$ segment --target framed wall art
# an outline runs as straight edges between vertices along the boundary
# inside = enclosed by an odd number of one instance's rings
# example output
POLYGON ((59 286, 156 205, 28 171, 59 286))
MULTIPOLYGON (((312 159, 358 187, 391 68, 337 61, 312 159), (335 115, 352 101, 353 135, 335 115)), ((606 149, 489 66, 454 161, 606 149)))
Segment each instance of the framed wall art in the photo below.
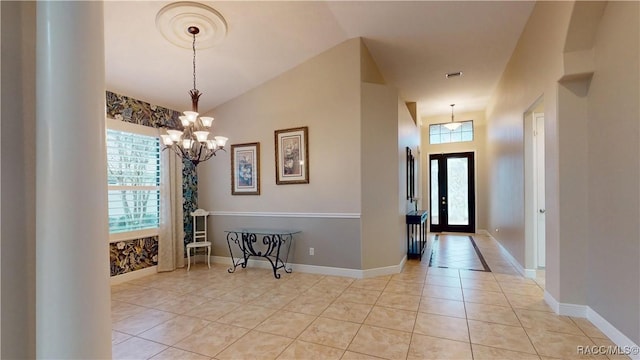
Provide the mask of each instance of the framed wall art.
POLYGON ((232 195, 260 195, 260 144, 257 142, 255 143, 235 144, 231 146, 231 175, 232 195))
POLYGON ((275 146, 276 168, 276 184, 280 185, 291 184, 305 184, 309 183, 309 167, 308 144, 308 127, 300 127, 298 128, 284 129, 275 131, 275 146))

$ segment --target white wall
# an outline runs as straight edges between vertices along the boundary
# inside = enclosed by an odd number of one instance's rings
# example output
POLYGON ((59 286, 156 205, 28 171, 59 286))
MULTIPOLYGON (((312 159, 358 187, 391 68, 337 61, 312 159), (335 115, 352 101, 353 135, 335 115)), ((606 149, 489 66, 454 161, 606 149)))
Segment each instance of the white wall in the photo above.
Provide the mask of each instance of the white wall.
POLYGON ((422 119, 421 140, 421 148, 423 160, 422 167, 423 180, 422 185, 422 195, 423 193, 422 205, 424 209, 429 210, 430 206, 430 177, 429 154, 433 154, 463 152, 474 152, 475 161, 476 213, 476 230, 488 230, 488 226, 487 219, 488 215, 487 208, 487 178, 488 174, 486 160, 486 127, 485 114, 481 111, 455 114, 455 120, 461 121, 473 120, 474 128, 474 141, 444 144, 429 144, 429 125, 450 122, 451 118, 450 115, 445 115, 426 117, 422 119))
POLYGON ((2 194, 1 245, 2 251, 0 284, 1 288, 1 331, 3 348, 0 358, 35 358, 35 159, 35 148, 32 143, 35 136, 35 27, 35 2, 4 2, 0 2, 2 9, 1 31, 2 57, 2 101, 1 180, 2 194))

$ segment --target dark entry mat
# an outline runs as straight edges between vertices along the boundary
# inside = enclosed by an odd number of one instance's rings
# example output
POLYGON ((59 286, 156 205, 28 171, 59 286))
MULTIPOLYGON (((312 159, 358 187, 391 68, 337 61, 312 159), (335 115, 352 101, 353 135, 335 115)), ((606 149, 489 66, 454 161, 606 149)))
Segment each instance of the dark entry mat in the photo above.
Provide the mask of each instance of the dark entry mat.
POLYGON ((461 269, 487 272, 491 271, 475 242, 472 236, 464 235, 436 235, 433 242, 429 263, 430 267, 461 269))

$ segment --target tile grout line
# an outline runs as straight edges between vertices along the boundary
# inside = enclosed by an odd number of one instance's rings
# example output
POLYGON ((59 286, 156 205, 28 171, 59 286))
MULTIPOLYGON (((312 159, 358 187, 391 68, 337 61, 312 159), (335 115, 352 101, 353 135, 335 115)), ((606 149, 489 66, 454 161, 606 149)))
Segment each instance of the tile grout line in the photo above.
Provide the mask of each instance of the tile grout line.
MULTIPOLYGON (((498 285, 499 291, 495 291, 505 297, 507 305, 515 314, 520 326, 524 331, 537 356, 541 356, 540 355, 532 340, 523 324, 521 317, 516 312, 516 310, 531 311, 537 313, 548 313, 538 309, 516 308, 512 300, 508 297, 504 291, 504 287, 512 284, 530 285, 528 284, 522 284, 518 281, 498 281, 494 275, 493 279, 498 285)), ((140 335, 157 327, 171 321, 179 316, 194 317, 190 315, 181 314, 156 308, 120 300, 113 300, 127 304, 137 306, 141 308, 138 313, 151 309, 168 313, 173 314, 173 317, 153 326, 152 327, 141 332, 137 335, 131 335, 118 330, 112 330, 119 333, 130 336, 130 338, 123 341, 123 343, 133 338, 137 338, 146 341, 154 342, 166 347, 167 348, 152 356, 156 356, 170 348, 180 349, 171 345, 163 344, 153 340, 143 339, 140 335)), ((413 280, 417 277, 421 277, 421 274, 425 275, 422 285, 422 290, 419 296, 418 303, 418 308, 416 312, 413 326, 411 332, 411 338, 409 344, 409 351, 411 348, 411 344, 414 340, 414 336, 417 324, 417 318, 420 313, 420 307, 427 299, 423 295, 424 289, 427 283, 427 277, 431 275, 430 270, 432 269, 427 267, 426 271, 422 273, 420 268, 413 268, 405 278, 399 278, 396 280, 401 281, 406 280, 406 278, 413 280)), ((371 306, 371 308, 360 323, 355 335, 348 344, 346 349, 341 349, 344 357, 349 347, 353 342, 355 338, 360 332, 365 324, 365 322, 369 317, 373 308, 374 307, 379 306, 387 309, 400 310, 405 310, 379 304, 380 300, 384 294, 404 294, 401 292, 393 292, 391 291, 384 293, 394 279, 390 277, 385 280, 386 282, 385 286, 380 290, 374 290, 379 292, 373 305, 367 304, 371 306)), ((328 306, 319 314, 314 316, 313 320, 301 331, 296 338, 279 353, 278 357, 296 341, 299 340, 300 335, 309 328, 313 322, 321 318, 323 313, 331 306, 338 303, 341 295, 349 289, 358 290, 369 290, 371 289, 353 286, 353 281, 345 287, 341 287, 340 292, 335 295, 331 295, 331 300, 328 306)), ((470 321, 467 306, 467 302, 474 303, 466 298, 464 290, 462 287, 462 275, 460 269, 457 271, 460 288, 462 295, 462 300, 465 312, 465 321, 467 325, 467 333, 469 337, 469 342, 472 354, 472 358, 476 358, 473 352, 473 343, 471 342, 470 327, 469 323, 470 321)), ((295 302, 298 297, 304 294, 308 294, 310 289, 311 289, 320 282, 322 278, 318 279, 314 279, 313 284, 302 292, 296 294, 294 298, 287 303, 295 302)), ((163 282, 162 287, 158 287, 154 284, 146 286, 140 285, 133 285, 139 288, 165 291, 167 285, 163 282)), ((574 319, 570 318, 571 319, 570 323, 579 329, 581 334, 587 338, 592 342, 595 343, 594 338, 590 337, 582 327, 580 327, 574 319)), ((185 296, 190 295, 199 297, 202 296, 193 294, 198 290, 193 290, 189 291, 175 293, 179 296, 185 296)), ((216 354, 217 355, 224 351, 241 339, 247 334, 245 334, 233 342, 216 354)), ((499 265, 498 267, 503 271, 499 272, 507 275, 512 274, 510 270, 499 265)), ((576 334, 558 331, 547 330, 542 328, 543 331, 553 333, 576 335, 576 334)), ((255 330, 260 324, 264 323, 265 319, 256 326, 248 330, 248 332, 255 331, 261 332, 259 330, 255 330)), ((120 322, 138 314, 131 314, 119 320, 120 322)), ((525 297, 531 297, 535 295, 513 293, 517 295, 525 297)), ((166 300, 155 306, 162 306, 162 305, 172 301, 173 300, 166 300)), ((484 280, 482 279, 474 279, 470 278, 469 282, 484 280)), ((490 259, 493 262, 499 263, 501 259, 490 259)), ((537 282, 534 284, 540 289, 544 288, 537 282)), ((203 298, 207 298, 206 303, 212 299, 202 295, 203 298)), ((289 311, 282 308, 273 311, 289 311)), ((492 346, 491 348, 506 350, 499 347, 492 346)), ((170 279, 180 279, 177 277, 173 277, 170 279)), ((478 303, 481 305, 490 305, 488 304, 478 303)), ((477 289, 481 291, 487 291, 483 289, 477 289)), ((248 302, 243 301, 243 303, 250 303, 250 301, 248 302)), ((442 274, 432 274, 437 276, 442 274)), ((486 248, 483 244, 482 249, 486 248)), ((189 288, 187 285, 183 288, 189 288)), ((492 324, 492 322, 487 322, 488 324, 492 324)), ((441 300, 449 300, 444 298, 441 300)), ((440 286, 447 286, 445 285, 437 285, 440 286)), ((208 324, 215 323, 215 321, 210 323, 208 324)), ((179 349, 184 351, 188 350, 179 349)), ((381 328, 387 328, 383 326, 381 328)), ((185 338, 189 336, 188 334, 185 338)), ((407 352, 407 357, 409 356, 407 352)), ((198 279, 190 279, 194 280, 198 279)), ((127 290, 119 290, 123 291, 127 290)))
MULTIPOLYGON (((462 278, 460 277, 460 283, 461 287, 460 288, 462 295, 462 299, 463 305, 465 312, 465 321, 467 325, 467 332, 469 340, 469 344, 471 353, 472 360, 476 358, 475 357, 473 350, 473 344, 470 330, 469 319, 467 311, 467 304, 466 304, 464 291, 462 287, 462 278)), ((458 275, 460 276, 460 272, 458 270, 458 275)))
MULTIPOLYGON (((425 279, 423 283, 422 284, 422 289, 420 297, 418 304, 418 307, 416 312, 416 316, 409 341, 409 346, 407 350, 407 354, 404 359, 408 359, 409 355, 410 354, 412 345, 414 342, 415 329, 417 324, 417 318, 420 312, 419 310, 422 304, 423 300, 423 293, 426 283, 430 268, 431 259, 429 259, 429 267, 428 267, 426 272, 425 273, 425 279)), ((431 254, 432 255, 433 253, 433 249, 431 254)))
MULTIPOLYGON (((372 307, 369 311, 369 312, 363 321, 360 325, 354 336, 350 341, 345 350, 345 355, 347 351, 352 351, 349 348, 362 329, 365 324, 365 322, 370 315, 372 310, 377 304, 377 303, 382 295, 383 291, 381 291, 372 307)), ((361 352, 354 351, 354 352, 362 354, 361 352)), ((363 355, 367 355, 370 356, 372 355, 366 354, 363 355)), ((369 326, 373 326, 371 325, 366 325, 369 326)), ((391 281, 390 279, 389 282, 391 281)), ((343 356, 344 358, 344 353, 343 356)), ((406 360, 406 355, 405 358, 406 360)))
POLYGON ((529 342, 536 353, 536 354, 540 359, 540 354, 529 334, 524 326, 520 317, 511 303, 511 302, 508 297, 504 291, 502 284, 499 281, 498 284, 504 297, 508 300, 507 301, 511 307, 511 309, 515 315, 519 322, 521 327, 525 333, 529 342))

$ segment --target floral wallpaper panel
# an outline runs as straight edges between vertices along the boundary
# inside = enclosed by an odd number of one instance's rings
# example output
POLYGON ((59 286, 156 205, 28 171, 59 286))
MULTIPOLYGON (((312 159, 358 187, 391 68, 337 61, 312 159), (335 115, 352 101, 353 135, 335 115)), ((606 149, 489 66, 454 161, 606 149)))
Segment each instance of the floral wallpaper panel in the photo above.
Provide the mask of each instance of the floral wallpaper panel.
POLYGON ((197 205, 198 195, 197 197, 198 180, 196 168, 189 160, 183 161, 183 168, 182 173, 183 183, 182 187, 183 193, 183 212, 184 234, 185 252, 186 250, 186 245, 192 242, 193 238, 193 218, 190 214, 197 209, 197 205))
POLYGON ((108 91, 106 93, 106 109, 108 117, 131 123, 157 128, 164 127, 174 129, 181 129, 179 118, 180 112, 151 104, 146 102, 108 91))
POLYGON ((158 255, 158 236, 153 236, 139 239, 122 241, 113 243, 110 243, 110 270, 111 276, 119 275, 157 265, 158 255))
MULTIPOLYGON (((107 117, 127 122, 157 128, 183 129, 179 120, 180 112, 158 106, 126 96, 106 91, 106 111, 107 117)), ((155 237, 155 247, 147 244, 150 238, 138 239, 124 242, 120 245, 111 247, 111 276, 117 275, 132 271, 139 270, 145 267, 156 265, 158 252, 157 237, 155 237), (135 251, 131 250, 132 243, 144 240, 146 245, 134 245, 135 251)), ((196 168, 190 161, 183 161, 183 209, 184 241, 185 245, 191 242, 193 233, 191 212, 197 210, 197 177, 196 168)))

